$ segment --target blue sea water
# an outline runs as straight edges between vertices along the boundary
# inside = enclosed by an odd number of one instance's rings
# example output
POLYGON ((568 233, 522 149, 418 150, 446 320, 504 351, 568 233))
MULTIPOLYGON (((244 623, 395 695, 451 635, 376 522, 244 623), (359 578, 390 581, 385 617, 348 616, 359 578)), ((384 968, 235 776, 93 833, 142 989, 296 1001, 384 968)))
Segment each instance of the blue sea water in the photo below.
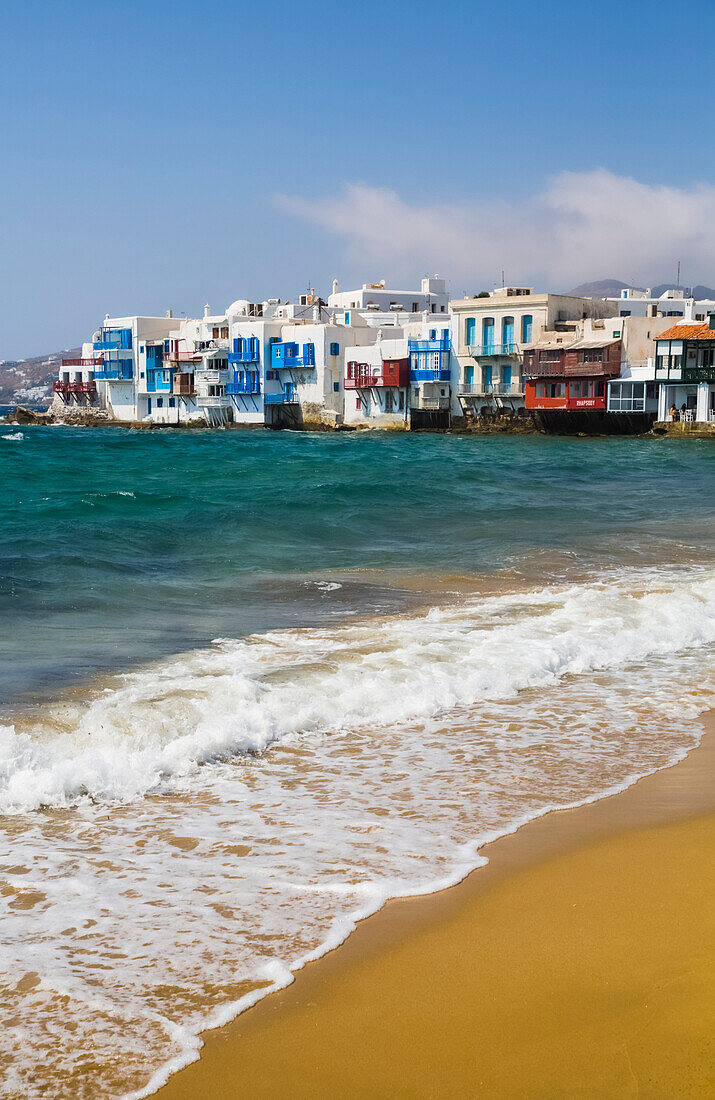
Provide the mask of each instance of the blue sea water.
POLYGON ((231 431, 161 432, 7 426, 0 428, 0 1008, 0 1100, 39 1096, 68 1100, 144 1096, 200 1052, 202 1030, 222 1023, 289 981, 300 966, 334 946, 389 897, 439 890, 481 864, 480 846, 544 812, 605 795, 681 758, 700 738, 699 715, 715 701, 715 450, 708 441, 231 431))
POLYGON ((0 705, 45 694, 105 668, 116 670, 162 654, 204 644, 217 635, 239 636, 275 626, 308 625, 343 612, 394 610, 415 597, 413 583, 405 591, 400 574, 482 574, 519 569, 552 578, 570 562, 588 568, 698 556, 711 548, 715 497, 715 449, 706 441, 618 438, 590 440, 538 436, 476 437, 433 435, 275 433, 266 431, 136 433, 117 428, 0 428, 0 472, 4 493, 0 513, 0 603, 4 625, 0 642, 0 705), (338 579, 342 586, 326 593, 325 584, 338 579))

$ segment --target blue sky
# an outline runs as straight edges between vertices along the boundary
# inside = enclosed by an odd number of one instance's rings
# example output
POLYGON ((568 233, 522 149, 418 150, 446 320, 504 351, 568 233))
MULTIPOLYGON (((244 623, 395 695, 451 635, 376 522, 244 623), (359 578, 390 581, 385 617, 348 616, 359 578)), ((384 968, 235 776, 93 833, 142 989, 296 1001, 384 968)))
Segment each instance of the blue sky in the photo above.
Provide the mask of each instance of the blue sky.
POLYGON ((449 277, 455 294, 508 280, 564 290, 582 279, 612 276, 644 283, 667 278, 680 258, 685 282, 715 281, 715 204, 710 77, 715 4, 694 1, 685 9, 657 2, 577 7, 570 2, 452 3, 322 3, 164 2, 70 3, 5 0, 0 18, 1 149, 0 190, 0 359, 35 354, 78 343, 106 313, 198 312, 206 300, 219 309, 238 297, 293 296, 309 284, 326 293, 334 276, 345 286, 381 277, 406 286, 430 270, 449 277))

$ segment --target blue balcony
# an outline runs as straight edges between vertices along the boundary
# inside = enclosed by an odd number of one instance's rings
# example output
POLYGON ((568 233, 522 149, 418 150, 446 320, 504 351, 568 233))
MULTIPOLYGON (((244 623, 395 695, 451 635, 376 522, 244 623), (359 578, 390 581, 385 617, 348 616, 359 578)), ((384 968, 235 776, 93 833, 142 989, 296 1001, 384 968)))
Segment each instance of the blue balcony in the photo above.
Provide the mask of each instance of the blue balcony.
POLYGON ((299 354, 299 344, 292 342, 271 344, 271 369, 309 368, 315 367, 315 351, 313 342, 302 344, 302 354, 299 354))
POLYGON ((131 329, 122 329, 102 328, 100 331, 100 340, 94 342, 93 346, 95 350, 101 351, 110 350, 131 350, 132 346, 132 333, 131 329))
POLYGON ((451 347, 449 335, 438 339, 422 340, 409 340, 408 345, 410 353, 425 352, 449 352, 451 347))
POLYGON ((233 351, 229 352, 227 361, 231 364, 239 364, 258 363, 260 360, 260 342, 258 337, 241 337, 233 339, 233 351))
POLYGON ((260 394, 261 390, 260 383, 260 378, 257 373, 247 372, 244 377, 240 377, 236 374, 233 381, 226 384, 225 389, 226 395, 233 396, 244 396, 260 394))
POLYGON ((411 382, 449 382, 451 378, 451 370, 448 368, 411 368, 409 376, 411 382))
POLYGON ((264 405, 289 405, 298 403, 298 397, 294 387, 287 385, 282 392, 275 394, 264 394, 264 405))
POLYGON ((468 345, 467 350, 469 355, 473 357, 516 356, 520 354, 519 344, 512 342, 507 343, 496 344, 468 345))
POLYGON ((133 377, 133 364, 129 362, 126 364, 121 364, 105 365, 104 369, 100 371, 95 371, 94 376, 95 380, 131 381, 133 377))

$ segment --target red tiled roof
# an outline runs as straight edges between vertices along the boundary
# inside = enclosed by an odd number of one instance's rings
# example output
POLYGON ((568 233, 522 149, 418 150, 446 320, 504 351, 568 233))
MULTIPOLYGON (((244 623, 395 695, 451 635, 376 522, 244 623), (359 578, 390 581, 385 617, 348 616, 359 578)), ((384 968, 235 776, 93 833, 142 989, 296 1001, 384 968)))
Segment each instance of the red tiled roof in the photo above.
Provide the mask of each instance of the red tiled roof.
POLYGON ((695 340, 715 340, 715 330, 710 329, 709 324, 705 323, 699 323, 695 324, 677 324, 656 336, 656 340, 678 340, 682 339, 695 340))

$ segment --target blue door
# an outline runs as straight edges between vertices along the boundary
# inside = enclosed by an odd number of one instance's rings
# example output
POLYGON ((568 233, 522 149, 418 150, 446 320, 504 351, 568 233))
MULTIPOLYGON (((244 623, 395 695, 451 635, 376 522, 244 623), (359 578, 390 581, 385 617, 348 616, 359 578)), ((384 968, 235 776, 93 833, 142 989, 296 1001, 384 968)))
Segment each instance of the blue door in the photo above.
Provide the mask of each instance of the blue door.
POLYGON ((502 372, 502 385, 504 390, 508 391, 511 389, 512 377, 512 369, 510 365, 508 366, 504 366, 502 372))
POLYGON ((502 324, 502 344, 504 345, 503 350, 506 353, 510 353, 513 349, 515 341, 514 338, 514 317, 504 317, 502 324))
POLYGON ((490 390, 492 385, 492 366, 491 365, 487 366, 482 366, 482 376, 483 386, 485 390, 490 390))
POLYGON ((474 375, 474 365, 469 365, 465 367, 465 384, 470 386, 473 385, 474 375))
POLYGON ((465 335, 465 342, 468 347, 476 344, 476 318, 466 318, 465 335))
POLYGON ((485 354, 490 354, 494 346, 494 318, 485 318, 483 322, 483 339, 482 341, 485 354))

